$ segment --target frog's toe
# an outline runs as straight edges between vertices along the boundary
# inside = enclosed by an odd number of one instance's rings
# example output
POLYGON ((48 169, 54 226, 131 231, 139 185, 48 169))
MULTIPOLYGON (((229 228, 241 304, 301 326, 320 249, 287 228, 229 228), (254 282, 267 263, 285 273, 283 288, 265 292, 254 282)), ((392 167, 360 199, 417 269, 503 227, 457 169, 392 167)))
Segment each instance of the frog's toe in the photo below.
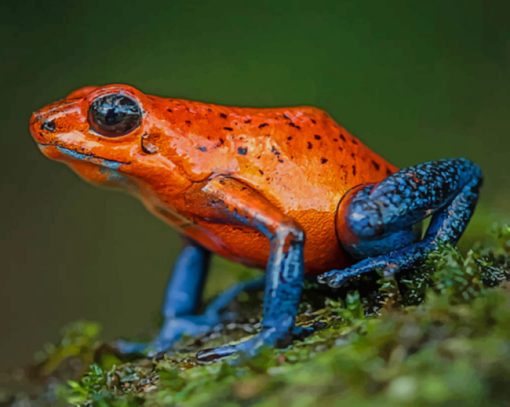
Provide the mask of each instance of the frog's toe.
POLYGON ((165 340, 157 339, 152 342, 133 342, 122 340, 117 340, 114 344, 116 351, 122 355, 127 356, 133 355, 134 356, 138 355, 141 356, 154 357, 159 354, 169 351, 173 346, 175 341, 169 340, 165 340))
POLYGON ((196 357, 199 362, 208 362, 233 355, 242 355, 249 358, 255 356, 264 346, 273 346, 275 342, 274 338, 266 330, 250 338, 237 343, 224 345, 219 347, 203 349, 197 353, 196 357))
POLYGON ((318 277, 318 283, 326 284, 331 287, 334 288, 340 287, 346 283, 347 281, 360 275, 374 270, 373 266, 367 259, 358 263, 353 266, 343 269, 339 269, 331 270, 323 274, 318 277))
POLYGON ((113 345, 115 350, 119 353, 123 355, 131 355, 144 354, 149 347, 149 343, 139 342, 134 342, 123 340, 116 340, 113 345))
POLYGON ((346 275, 344 275, 344 271, 346 271, 349 269, 335 269, 327 272, 318 276, 317 280, 319 283, 328 285, 330 287, 335 288, 340 287, 346 283, 350 277, 346 275))
POLYGON ((157 337, 150 342, 144 343, 119 340, 114 345, 118 352, 125 355, 136 354, 152 357, 171 350, 175 343, 181 339, 184 335, 189 336, 196 336, 204 334, 214 328, 219 322, 219 316, 215 314, 210 313, 208 314, 168 319, 163 325, 157 337))
POLYGON ((430 252, 437 248, 437 244, 434 240, 430 238, 405 247, 382 255, 362 260, 350 267, 344 269, 328 271, 318 277, 318 282, 329 285, 334 288, 342 286, 348 280, 376 270, 383 271, 384 276, 388 277, 402 270, 407 270, 424 261, 430 252))
POLYGON ((209 362, 229 356, 239 351, 240 346, 236 345, 225 345, 220 347, 212 348, 206 348, 197 352, 196 357, 198 361, 203 362, 209 362))
POLYGON ((376 257, 365 259, 348 268, 328 271, 318 277, 318 282, 329 286, 333 288, 337 288, 342 286, 348 281, 361 275, 378 270, 382 270, 384 272, 384 276, 388 277, 396 273, 401 269, 403 264, 397 259, 391 256, 385 255, 376 257))
POLYGON ((273 329, 267 329, 247 339, 237 343, 224 345, 216 348, 210 348, 199 351, 196 356, 197 360, 204 362, 208 362, 233 355, 241 355, 248 358, 256 356, 263 347, 284 347, 290 344, 293 339, 302 339, 314 332, 315 328, 311 326, 301 327, 296 327, 291 328, 291 332, 283 333, 273 329))

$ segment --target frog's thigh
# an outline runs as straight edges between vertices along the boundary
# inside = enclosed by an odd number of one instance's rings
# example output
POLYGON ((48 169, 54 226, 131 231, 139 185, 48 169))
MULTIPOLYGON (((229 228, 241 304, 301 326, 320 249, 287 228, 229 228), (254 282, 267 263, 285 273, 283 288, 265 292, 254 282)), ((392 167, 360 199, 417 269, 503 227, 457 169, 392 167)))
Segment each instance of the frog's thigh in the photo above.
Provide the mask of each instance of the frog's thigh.
POLYGON ((274 236, 274 233, 284 224, 293 222, 289 218, 256 191, 240 181, 229 177, 218 177, 202 183, 197 183, 185 193, 185 198, 193 208, 193 214, 210 222, 242 225, 252 227, 270 239, 274 236))
POLYGON ((369 257, 344 270, 333 270, 321 276, 319 280, 332 286, 339 286, 348 278, 380 268, 392 271, 411 267, 422 260, 441 243, 455 243, 460 238, 472 215, 477 201, 482 180, 482 173, 477 165, 466 159, 449 159, 428 162, 403 169, 375 185, 362 186, 351 193, 340 206, 337 216, 337 231, 340 239, 345 248, 357 257, 369 257), (432 214, 432 219, 425 235, 421 241, 414 243, 416 237, 413 226, 432 214))

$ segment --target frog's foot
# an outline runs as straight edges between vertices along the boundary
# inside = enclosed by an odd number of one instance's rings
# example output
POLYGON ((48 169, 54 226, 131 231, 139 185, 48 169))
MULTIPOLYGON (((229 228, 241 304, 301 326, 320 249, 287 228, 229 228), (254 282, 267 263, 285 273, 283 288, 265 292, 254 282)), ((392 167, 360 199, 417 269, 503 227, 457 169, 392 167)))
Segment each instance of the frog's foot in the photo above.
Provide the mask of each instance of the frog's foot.
POLYGON ((221 322, 219 314, 206 314, 197 316, 179 317, 165 321, 165 322, 157 337, 153 341, 146 343, 131 342, 122 340, 117 341, 115 344, 116 349, 123 354, 143 354, 151 357, 163 352, 170 350, 176 342, 184 336, 196 336, 204 334, 210 331, 221 322))
POLYGON ((337 213, 337 233, 344 248, 356 258, 366 258, 346 269, 329 271, 319 277, 319 281, 334 287, 340 286, 348 279, 378 269, 391 274, 403 269, 408 269, 425 259, 428 254, 442 244, 449 243, 454 244, 460 238, 472 215, 477 201, 482 180, 482 173, 477 165, 465 159, 450 159, 424 163, 403 169, 375 185, 361 185, 346 195, 340 204, 337 213), (420 242, 421 221, 432 214, 429 226, 422 240, 420 242))
POLYGON ((348 268, 328 271, 318 277, 318 282, 322 283, 334 288, 340 287, 349 280, 373 271, 382 271, 387 278, 401 270, 408 269, 424 260, 430 252, 437 248, 437 244, 432 240, 424 241, 419 242, 387 254, 365 259, 348 268))
POLYGON ((224 345, 219 347, 204 349, 198 352, 196 356, 199 361, 204 362, 208 362, 232 355, 237 354, 248 358, 254 356, 264 347, 284 347, 291 343, 293 339, 299 338, 303 338, 314 332, 314 327, 295 327, 289 332, 282 332, 275 328, 264 329, 257 334, 247 339, 237 343, 224 345))
POLYGON ((123 354, 145 354, 150 357, 169 350, 173 347, 174 344, 184 336, 199 336, 211 331, 222 322, 223 318, 222 311, 242 292, 247 292, 262 289, 264 285, 264 278, 260 278, 239 283, 231 287, 214 299, 203 314, 177 317, 173 317, 166 319, 158 335, 153 341, 146 343, 129 342, 121 340, 116 342, 115 346, 118 351, 123 354))

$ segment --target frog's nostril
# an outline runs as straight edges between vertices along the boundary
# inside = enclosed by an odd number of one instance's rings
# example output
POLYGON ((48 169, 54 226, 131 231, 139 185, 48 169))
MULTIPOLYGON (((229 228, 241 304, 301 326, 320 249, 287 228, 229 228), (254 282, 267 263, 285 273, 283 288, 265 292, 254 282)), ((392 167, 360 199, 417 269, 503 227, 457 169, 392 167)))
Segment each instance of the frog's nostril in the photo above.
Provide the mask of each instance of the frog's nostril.
POLYGON ((41 126, 41 129, 44 130, 51 132, 54 132, 56 129, 56 125, 54 120, 45 120, 41 126))

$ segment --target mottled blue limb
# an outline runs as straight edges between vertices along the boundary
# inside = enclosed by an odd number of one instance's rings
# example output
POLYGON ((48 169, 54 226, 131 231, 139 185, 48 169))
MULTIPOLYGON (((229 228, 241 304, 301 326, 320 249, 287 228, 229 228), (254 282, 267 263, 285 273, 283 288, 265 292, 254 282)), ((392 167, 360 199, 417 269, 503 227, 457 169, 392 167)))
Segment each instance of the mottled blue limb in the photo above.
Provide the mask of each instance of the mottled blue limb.
POLYGON ((180 253, 174 266, 173 272, 166 289, 162 312, 165 319, 173 318, 184 315, 190 315, 195 313, 200 303, 210 261, 210 252, 194 242, 188 241, 185 245, 180 253))
POLYGON ((404 169, 390 176, 379 184, 366 186, 355 190, 340 207, 339 216, 346 220, 339 229, 340 238, 345 248, 357 257, 371 256, 348 268, 341 270, 332 270, 320 276, 318 281, 337 288, 350 278, 378 269, 391 273, 411 267, 424 260, 429 253, 442 243, 456 243, 465 229, 474 211, 482 182, 482 173, 477 165, 465 159, 452 159, 429 162, 404 169), (413 243, 417 236, 413 230, 415 225, 432 213, 432 218, 428 229, 421 241, 413 243))
POLYGON ((273 346, 285 343, 294 333, 294 324, 302 289, 303 279, 303 248, 302 233, 286 230, 277 234, 272 243, 272 254, 267 266, 262 324, 262 328, 260 332, 247 340, 238 343, 200 351, 197 355, 198 360, 208 361, 238 353, 242 353, 249 356, 255 355, 263 346, 273 346), (285 242, 291 234, 289 247, 285 250, 285 242))
POLYGON ((271 240, 271 254, 267 265, 262 324, 262 328, 260 332, 252 337, 240 343, 231 344, 212 349, 206 349, 197 353, 197 358, 202 361, 208 361, 238 353, 242 353, 248 356, 253 356, 264 346, 273 346, 285 343, 295 334, 302 333, 302 329, 294 327, 294 325, 300 299, 304 278, 303 245, 304 236, 302 232, 284 225, 271 240))
POLYGON ((176 261, 172 275, 167 285, 162 311, 164 322, 159 334, 151 343, 139 343, 124 341, 117 341, 116 346, 121 353, 141 353, 151 349, 158 349, 168 348, 185 333, 194 334, 201 333, 204 325, 210 325, 215 321, 199 320, 194 316, 193 324, 189 319, 200 304, 203 288, 209 265, 210 253, 199 245, 191 241, 186 241, 184 246, 176 261))
POLYGON ((140 343, 124 341, 117 341, 116 346, 121 353, 144 353, 151 355, 169 350, 183 335, 190 336, 195 336, 206 333, 216 326, 221 322, 223 309, 242 292, 262 289, 264 282, 262 278, 239 283, 230 288, 213 300, 201 315, 193 315, 197 310, 200 304, 205 280, 209 265, 210 253, 199 245, 189 240, 184 246, 177 260, 171 277, 167 286, 162 313, 164 317, 164 321, 159 333, 154 340, 148 343, 140 343))
POLYGON ((207 191, 211 196, 218 212, 222 212, 226 220, 233 221, 258 230, 270 240, 270 255, 266 269, 264 301, 261 331, 249 339, 239 343, 201 351, 197 355, 198 360, 210 360, 240 352, 251 355, 255 354, 263 346, 273 346, 286 341, 292 336, 304 279, 304 261, 303 256, 304 234, 297 224, 284 215, 264 198, 243 184, 231 179, 222 179, 207 186, 207 191))

